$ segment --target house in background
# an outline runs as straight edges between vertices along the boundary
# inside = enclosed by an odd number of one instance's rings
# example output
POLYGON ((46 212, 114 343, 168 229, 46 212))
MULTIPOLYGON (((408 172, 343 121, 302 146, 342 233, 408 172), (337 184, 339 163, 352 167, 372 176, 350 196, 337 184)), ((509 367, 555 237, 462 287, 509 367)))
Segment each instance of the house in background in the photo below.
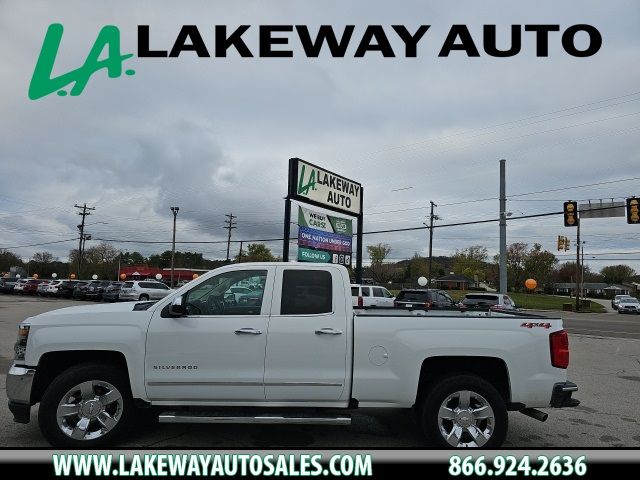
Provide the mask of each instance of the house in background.
POLYGON ((440 277, 434 280, 435 287, 437 288, 449 290, 468 290, 471 288, 478 288, 479 285, 478 282, 464 275, 460 275, 452 273, 451 274, 440 277))
MULTIPOLYGON (((583 285, 583 292, 586 297, 590 296, 612 298, 616 295, 630 294, 630 291, 628 287, 617 285, 610 285, 606 283, 594 282, 585 282, 583 285)), ((569 283, 558 283, 554 284, 553 293, 557 295, 573 295, 575 291, 576 285, 574 281, 569 283)))

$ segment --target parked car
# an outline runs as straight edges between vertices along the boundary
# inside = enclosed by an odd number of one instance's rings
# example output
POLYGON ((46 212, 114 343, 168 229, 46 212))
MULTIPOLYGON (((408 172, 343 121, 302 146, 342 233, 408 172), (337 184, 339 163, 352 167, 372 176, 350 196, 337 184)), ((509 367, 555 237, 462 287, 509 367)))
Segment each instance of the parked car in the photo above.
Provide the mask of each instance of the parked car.
POLYGON ((57 296, 58 290, 63 281, 64 280, 52 280, 48 285, 45 290, 44 294, 47 296, 57 296))
POLYGON ((112 281, 106 280, 98 280, 90 282, 85 291, 85 299, 90 300, 101 301, 103 297, 103 294, 106 288, 111 285, 112 281))
POLYGON ((351 284, 352 300, 352 305, 355 307, 394 307, 394 297, 386 288, 379 286, 362 285, 356 284, 351 284))
POLYGON ((461 308, 486 308, 497 311, 503 310, 504 311, 510 311, 517 310, 515 303, 508 295, 497 293, 467 293, 460 304, 461 308))
POLYGON ((86 292, 92 281, 84 281, 82 282, 78 282, 75 286, 73 290, 72 298, 74 299, 83 300, 85 299, 86 292))
POLYGON ((118 301, 120 292, 123 282, 113 282, 105 288, 102 297, 102 301, 113 302, 118 301))
POLYGON ((632 313, 636 313, 636 314, 640 313, 640 304, 639 300, 633 297, 626 298, 620 298, 617 309, 619 314, 632 313))
POLYGON ((617 295, 612 299, 611 304, 612 308, 616 310, 618 309, 618 306, 620 301, 625 298, 634 298, 627 294, 624 295, 617 295))
POLYGON ((423 308, 432 309, 447 309, 458 308, 457 303, 453 300, 449 294, 442 290, 434 289, 402 289, 395 298, 394 303, 394 307, 399 308, 408 308, 419 309, 423 308))
POLYGON ((134 301, 157 300, 163 298, 173 291, 165 284, 154 280, 144 280, 142 281, 129 281, 124 283, 120 290, 119 299, 126 301, 134 301))
POLYGON ((4 278, 0 279, 0 292, 5 293, 13 293, 14 288, 18 280, 17 278, 13 277, 6 277, 8 278, 4 278))
POLYGON ((73 293, 76 287, 80 285, 86 285, 88 282, 73 280, 63 280, 58 287, 58 291, 56 292, 56 296, 63 298, 73 298, 73 293))
POLYGON ((40 296, 46 296, 46 293, 47 289, 51 282, 48 280, 41 280, 36 289, 36 294, 40 296))
POLYGON ((38 287, 43 281, 44 280, 34 279, 29 279, 24 285, 24 286, 21 292, 22 294, 26 294, 35 295, 37 292, 38 287))
MULTIPOLYGON (((568 336, 559 317, 522 316, 514 312, 404 311, 397 309, 353 312, 348 270, 340 265, 267 262, 230 264, 207 273, 156 303, 78 306, 37 315, 20 322, 13 363, 6 377, 7 402, 16 422, 29 423, 32 405, 39 403, 38 424, 46 440, 55 447, 66 449, 107 448, 131 430, 141 407, 158 407, 162 423, 273 423, 275 432, 285 424, 315 423, 348 425, 361 408, 391 408, 406 412, 414 406, 415 416, 431 445, 441 448, 464 447, 499 448, 508 433, 509 411, 517 411, 542 421, 547 416, 537 408, 576 407, 580 402, 571 396, 579 387, 566 379, 570 356, 568 336), (261 304, 225 308, 223 294, 243 278, 260 276, 266 280, 261 304), (247 407, 230 415, 226 406, 247 407)), ((134 281, 129 290, 147 281, 134 281)))
POLYGON ((22 293, 24 289, 24 287, 27 283, 29 279, 18 279, 15 284, 13 289, 13 293, 22 293))

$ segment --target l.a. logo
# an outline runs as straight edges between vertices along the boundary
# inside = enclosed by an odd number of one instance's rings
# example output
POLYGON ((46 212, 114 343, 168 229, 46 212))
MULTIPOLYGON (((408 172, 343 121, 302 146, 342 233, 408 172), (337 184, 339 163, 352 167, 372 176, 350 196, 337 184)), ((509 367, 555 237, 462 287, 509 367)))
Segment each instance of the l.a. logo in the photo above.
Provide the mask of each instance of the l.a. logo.
MULTIPOLYGON (((116 78, 122 76, 122 65, 125 60, 133 56, 133 54, 120 54, 120 33, 118 27, 111 25, 104 26, 100 31, 96 40, 83 65, 76 69, 53 78, 51 77, 62 37, 64 28, 61 24, 52 24, 48 27, 45 37, 30 83, 28 95, 32 101, 48 95, 57 90, 58 95, 64 96, 68 93, 73 96, 81 95, 91 76, 99 70, 106 68, 110 78, 116 78), (108 54, 105 59, 99 60, 101 53, 108 46, 108 54), (72 83, 73 87, 68 92, 63 88, 72 83)), ((135 70, 125 70, 126 75, 135 75, 135 70)))

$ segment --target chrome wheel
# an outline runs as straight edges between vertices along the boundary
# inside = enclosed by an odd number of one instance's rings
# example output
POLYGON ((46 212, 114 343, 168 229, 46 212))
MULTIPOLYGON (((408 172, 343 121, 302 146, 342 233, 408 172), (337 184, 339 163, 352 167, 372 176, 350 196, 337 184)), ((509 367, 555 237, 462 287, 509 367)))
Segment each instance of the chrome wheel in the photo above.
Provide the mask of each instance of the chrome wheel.
POLYGON ((56 413, 58 426, 63 433, 74 440, 92 440, 104 436, 114 428, 122 417, 124 402, 122 395, 117 388, 108 382, 94 380, 83 382, 70 389, 59 402, 56 413))
POLYGON ((454 447, 482 447, 490 440, 495 428, 495 415, 489 403, 481 394, 468 390, 462 390, 449 395, 441 404, 438 414, 438 424, 441 435, 448 444, 454 447))

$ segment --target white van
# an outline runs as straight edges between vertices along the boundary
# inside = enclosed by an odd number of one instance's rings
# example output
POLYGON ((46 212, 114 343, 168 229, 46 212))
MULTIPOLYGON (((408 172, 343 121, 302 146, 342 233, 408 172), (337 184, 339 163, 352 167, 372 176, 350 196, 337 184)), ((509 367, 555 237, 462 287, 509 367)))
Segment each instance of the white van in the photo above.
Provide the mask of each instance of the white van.
POLYGON ((352 305, 355 307, 394 307, 394 301, 395 297, 385 288, 380 286, 369 285, 351 284, 352 298, 352 305))

